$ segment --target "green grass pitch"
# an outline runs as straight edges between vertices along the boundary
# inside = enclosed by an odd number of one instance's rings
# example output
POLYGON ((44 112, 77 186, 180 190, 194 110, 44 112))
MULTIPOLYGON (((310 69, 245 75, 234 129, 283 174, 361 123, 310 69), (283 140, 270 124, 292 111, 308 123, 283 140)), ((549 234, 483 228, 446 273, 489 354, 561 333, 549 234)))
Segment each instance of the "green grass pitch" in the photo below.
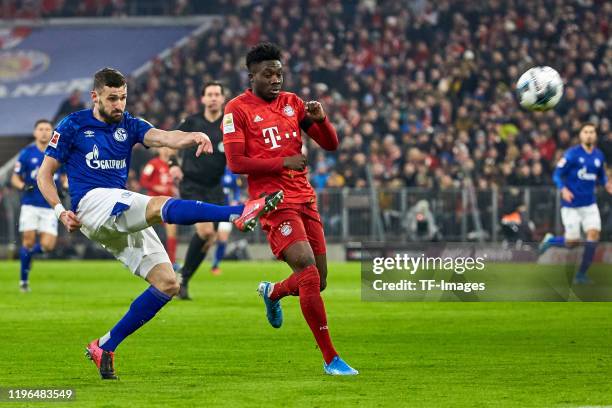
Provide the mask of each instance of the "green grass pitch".
MULTIPOLYGON (((35 261, 31 277, 32 292, 24 295, 18 291, 18 263, 0 262, 0 387, 70 387, 76 389, 76 401, 48 404, 31 402, 29 406, 76 407, 147 407, 156 406, 189 407, 293 406, 314 407, 368 406, 461 407, 567 407, 612 405, 612 303, 369 303, 360 301, 359 264, 330 263, 329 287, 324 293, 332 338, 341 355, 362 374, 356 377, 340 378, 323 375, 321 356, 300 313, 297 298, 284 299, 285 325, 277 331, 266 322, 263 304, 254 291, 260 279, 278 280, 287 276, 288 268, 281 263, 223 263, 223 276, 212 277, 204 266, 192 281, 193 302, 172 301, 159 315, 118 347, 116 365, 120 382, 103 382, 83 351, 87 342, 105 333, 126 311, 132 299, 147 287, 145 282, 133 276, 117 262, 69 262, 35 261)), ((12 407, 26 404, 0 403, 12 407)))

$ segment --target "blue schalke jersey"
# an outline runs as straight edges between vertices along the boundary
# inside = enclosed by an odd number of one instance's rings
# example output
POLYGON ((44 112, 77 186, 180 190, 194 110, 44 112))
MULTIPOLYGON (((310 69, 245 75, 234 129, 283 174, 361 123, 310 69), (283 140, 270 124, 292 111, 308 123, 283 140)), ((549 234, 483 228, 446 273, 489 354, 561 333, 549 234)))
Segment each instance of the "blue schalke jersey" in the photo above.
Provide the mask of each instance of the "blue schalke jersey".
MULTIPOLYGON (((46 208, 50 208, 50 206, 46 201, 38 188, 37 181, 37 176, 39 168, 42 163, 44 156, 44 152, 38 149, 34 142, 21 150, 16 161, 14 170, 15 174, 19 175, 24 182, 33 188, 23 192, 21 199, 21 205, 29 205, 46 208)), ((54 181, 59 185, 60 175, 63 171, 61 167, 54 175, 54 181)))
POLYGON ((68 178, 69 188, 72 204, 72 210, 76 211, 79 203, 86 193, 95 188, 114 188, 125 189, 128 175, 132 147, 137 143, 143 143, 145 133, 154 126, 142 119, 131 116, 128 112, 124 112, 122 120, 118 123, 109 124, 98 120, 94 117, 92 108, 70 114, 59 123, 44 154, 54 158, 64 165, 68 178))
POLYGON ((234 174, 226 166, 224 174, 222 178, 222 183, 223 191, 225 195, 226 203, 229 205, 233 201, 240 202, 241 194, 241 188, 238 176, 234 174))
POLYGON ((597 184, 604 185, 607 183, 607 177, 605 171, 605 161, 603 153, 595 147, 590 154, 580 145, 576 145, 567 150, 555 169, 553 178, 558 188, 566 187, 575 195, 571 203, 561 199, 562 206, 567 207, 581 207, 588 206, 596 202, 595 189, 597 184))

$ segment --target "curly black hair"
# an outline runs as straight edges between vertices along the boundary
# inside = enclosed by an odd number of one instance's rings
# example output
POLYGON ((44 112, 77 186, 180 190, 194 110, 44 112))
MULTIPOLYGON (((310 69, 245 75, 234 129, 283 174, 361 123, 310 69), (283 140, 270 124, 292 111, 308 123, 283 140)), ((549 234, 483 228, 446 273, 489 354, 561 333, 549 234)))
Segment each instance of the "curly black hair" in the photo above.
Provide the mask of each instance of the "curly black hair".
POLYGON ((246 59, 246 67, 250 70, 253 65, 259 63, 263 61, 276 60, 281 60, 281 51, 280 47, 275 44, 268 42, 263 42, 258 44, 251 48, 247 54, 246 59))

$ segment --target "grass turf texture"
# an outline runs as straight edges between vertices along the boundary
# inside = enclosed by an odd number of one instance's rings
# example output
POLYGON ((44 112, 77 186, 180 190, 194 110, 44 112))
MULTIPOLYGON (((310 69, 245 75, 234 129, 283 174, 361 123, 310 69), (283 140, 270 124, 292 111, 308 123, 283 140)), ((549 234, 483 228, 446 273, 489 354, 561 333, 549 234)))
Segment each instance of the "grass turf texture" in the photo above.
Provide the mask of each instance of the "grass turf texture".
MULTIPOLYGON (((332 337, 340 354, 362 374, 348 379, 323 375, 321 356, 300 313, 296 297, 283 300, 285 322, 280 330, 272 329, 266 322, 263 304, 255 292, 258 281, 284 279, 289 268, 280 263, 223 263, 223 276, 213 277, 204 266, 191 283, 192 302, 174 301, 118 348, 116 366, 120 382, 102 382, 93 364, 82 355, 88 341, 105 333, 126 311, 132 299, 143 291, 147 284, 132 275, 117 262, 69 262, 35 261, 31 277, 32 293, 24 294, 18 292, 18 263, 0 262, 0 387, 70 387, 76 389, 76 402, 50 404, 54 407, 223 406, 421 406, 562 407, 592 405, 612 405, 611 303, 368 303, 360 301, 359 264, 331 263, 328 288, 324 293, 332 337)), ((31 402, 29 406, 49 405, 31 402)), ((26 404, 10 403, 11 407, 26 404)))

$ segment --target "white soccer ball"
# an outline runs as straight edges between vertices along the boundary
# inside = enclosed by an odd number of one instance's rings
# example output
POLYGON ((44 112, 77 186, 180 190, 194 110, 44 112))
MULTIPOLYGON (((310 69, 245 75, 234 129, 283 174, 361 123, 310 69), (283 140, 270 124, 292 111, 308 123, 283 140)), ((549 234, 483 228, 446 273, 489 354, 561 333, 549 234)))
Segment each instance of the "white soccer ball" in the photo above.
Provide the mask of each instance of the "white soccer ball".
POLYGON ((544 111, 549 110, 555 107, 561 99, 563 92, 563 82, 558 72, 553 68, 546 66, 534 67, 525 72, 518 80, 516 88, 517 95, 520 105, 526 109, 534 111, 544 111))

